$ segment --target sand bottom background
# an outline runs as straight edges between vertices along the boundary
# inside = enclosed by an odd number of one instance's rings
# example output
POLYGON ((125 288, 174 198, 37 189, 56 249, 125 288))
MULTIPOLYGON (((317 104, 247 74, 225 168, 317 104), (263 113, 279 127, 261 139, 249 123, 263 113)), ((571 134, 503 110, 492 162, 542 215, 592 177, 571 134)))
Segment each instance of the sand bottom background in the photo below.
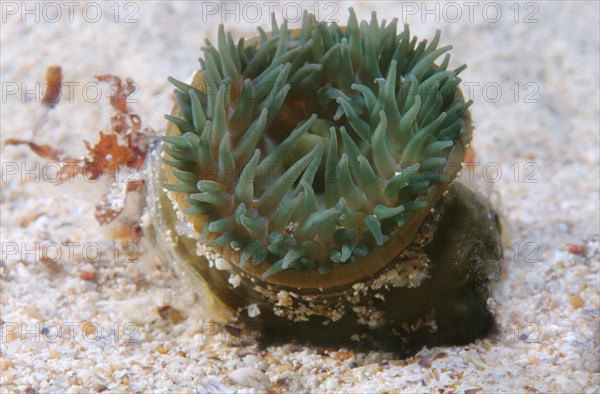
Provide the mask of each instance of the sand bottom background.
POLYGON ((7 138, 22 138, 57 147, 75 157, 85 154, 82 140, 97 141, 99 130, 108 130, 111 110, 106 89, 95 92, 94 75, 109 73, 135 79, 138 89, 130 106, 158 136, 166 125, 162 115, 170 110, 174 98, 166 76, 185 79, 197 65, 205 37, 215 42, 218 24, 223 19, 236 36, 254 36, 257 25, 269 29, 268 6, 256 1, 262 13, 257 21, 243 2, 116 2, 75 2, 72 14, 62 3, 54 3, 61 15, 43 3, 2 2, 1 75, 2 190, 0 194, 2 251, 0 274, 1 297, 0 388, 1 392, 148 392, 152 391, 201 392, 253 391, 288 392, 393 392, 397 391, 532 392, 598 392, 600 369, 597 353, 600 341, 599 244, 599 2, 455 2, 454 8, 435 2, 280 2, 273 6, 280 22, 283 15, 293 20, 297 7, 320 11, 320 18, 347 20, 347 7, 354 6, 360 18, 368 19, 373 9, 383 18, 399 17, 420 39, 433 37, 436 28, 442 29, 442 44, 453 43, 452 65, 469 64, 462 77, 466 95, 474 99, 475 145, 479 165, 473 170, 505 219, 508 238, 504 275, 492 301, 502 333, 498 337, 464 346, 425 349, 404 361, 385 351, 365 353, 287 345, 260 350, 251 340, 240 343, 222 326, 212 326, 195 304, 186 283, 155 258, 145 240, 141 240, 137 262, 127 262, 127 254, 115 255, 114 241, 93 217, 94 205, 106 184, 81 181, 58 186, 53 181, 51 164, 25 147, 5 146, 7 138), (39 103, 46 67, 61 64, 65 81, 74 86, 51 111, 39 103), (57 265, 45 264, 38 251, 59 244, 61 255, 57 265), (86 260, 98 245, 102 255, 92 263, 86 260), (226 5, 234 14, 222 13, 226 5))

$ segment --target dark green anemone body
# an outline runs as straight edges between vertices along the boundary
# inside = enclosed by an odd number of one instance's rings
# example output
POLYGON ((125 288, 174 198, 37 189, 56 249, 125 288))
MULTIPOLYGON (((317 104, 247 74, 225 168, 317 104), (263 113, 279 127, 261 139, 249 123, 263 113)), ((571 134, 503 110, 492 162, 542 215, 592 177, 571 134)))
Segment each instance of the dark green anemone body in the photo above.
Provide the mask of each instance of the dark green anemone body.
POLYGON ((470 133, 465 124, 469 102, 465 103, 458 89, 458 75, 465 67, 449 70, 449 46, 439 47, 439 31, 430 43, 411 37, 407 24, 399 33, 396 19, 379 23, 374 13, 370 22, 359 22, 351 8, 347 27, 317 21, 305 12, 301 29, 289 30, 286 22, 279 26, 274 21, 271 34, 259 29, 259 37, 246 42, 242 37, 236 44, 221 24, 216 47, 207 41, 200 60, 202 87, 195 87, 173 79, 180 117, 167 115, 167 119, 177 126, 179 134, 164 137, 165 164, 172 168, 173 182, 162 184, 166 189, 186 195, 185 214, 197 217, 202 240, 207 247, 229 246, 240 253, 240 264, 269 264, 262 276, 267 277, 283 270, 318 270, 325 274, 336 264, 343 265, 354 261, 387 242, 392 232, 403 228, 406 213, 426 209, 428 195, 434 185, 451 181, 444 170, 451 148, 470 133))

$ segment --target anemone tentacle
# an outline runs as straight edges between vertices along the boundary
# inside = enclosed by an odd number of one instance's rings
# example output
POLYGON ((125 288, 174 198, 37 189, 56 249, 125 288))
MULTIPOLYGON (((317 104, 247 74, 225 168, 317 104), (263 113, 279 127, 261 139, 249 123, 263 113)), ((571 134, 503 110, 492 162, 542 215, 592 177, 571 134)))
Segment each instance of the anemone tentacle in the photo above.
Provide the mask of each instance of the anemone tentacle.
POLYGON ((469 132, 464 126, 469 102, 465 102, 457 89, 464 66, 449 71, 449 46, 439 47, 439 30, 430 43, 412 37, 407 25, 398 33, 398 19, 380 23, 374 12, 370 21, 359 22, 351 7, 347 28, 316 21, 313 15, 304 12, 302 28, 297 31, 289 30, 286 22, 274 25, 270 34, 259 29, 258 39, 234 41, 220 24, 216 46, 206 41, 200 61, 203 86, 192 86, 172 78, 180 116, 166 115, 166 119, 177 127, 179 134, 163 138, 164 162, 176 181, 162 184, 165 189, 185 195, 188 206, 183 213, 195 216, 202 242, 211 247, 228 245, 241 252, 241 264, 270 264, 263 277, 285 270, 318 270, 326 275, 332 264, 348 264, 389 240, 392 232, 403 226, 405 213, 422 209, 432 185, 450 181, 444 172, 450 149, 469 132), (443 55, 443 61, 438 67, 434 62, 443 55))

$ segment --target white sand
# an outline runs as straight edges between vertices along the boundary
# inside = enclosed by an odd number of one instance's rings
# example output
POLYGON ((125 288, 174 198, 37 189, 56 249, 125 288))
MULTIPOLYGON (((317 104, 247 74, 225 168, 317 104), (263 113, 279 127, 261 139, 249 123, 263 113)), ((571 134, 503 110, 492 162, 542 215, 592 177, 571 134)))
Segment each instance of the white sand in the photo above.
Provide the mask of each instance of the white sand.
MULTIPOLYGON (((107 389, 114 392, 185 391, 190 392, 257 391, 366 392, 412 391, 598 392, 600 369, 598 358, 600 297, 599 290, 599 79, 599 2, 503 2, 497 19, 496 3, 454 3, 458 8, 438 5, 440 24, 417 3, 387 2, 331 2, 319 5, 323 17, 340 7, 335 17, 345 21, 347 6, 354 5, 363 19, 375 8, 381 17, 409 22, 418 38, 431 38, 436 28, 443 29, 442 42, 454 44, 452 65, 469 64, 462 80, 474 87, 475 143, 480 173, 485 166, 491 179, 497 167, 503 171, 496 183, 486 182, 511 228, 505 276, 494 297, 502 336, 463 347, 426 349, 411 359, 398 360, 385 353, 357 354, 291 346, 273 347, 261 353, 255 345, 239 346, 204 323, 207 317, 195 308, 187 288, 152 256, 143 242, 139 263, 115 261, 111 241, 93 219, 93 206, 103 185, 80 182, 58 187, 47 181, 53 167, 24 147, 2 147, 2 265, 0 269, 2 331, 0 369, 1 392, 90 392, 107 389), (60 272, 52 271, 30 250, 52 246, 61 243, 60 272), (176 324, 161 318, 157 308, 168 304, 180 309, 184 320, 176 324), (94 245, 101 247, 103 257, 93 264, 84 262, 83 251, 94 257, 94 245), (567 244, 583 245, 585 257, 569 253, 567 244), (96 271, 97 281, 80 280, 81 271, 96 271), (88 324, 85 336, 81 330, 86 321, 98 325, 95 333, 88 324), (71 258, 66 242, 78 242, 71 258), (497 86, 503 94, 493 103, 497 86), (37 168, 37 175, 22 171, 37 168)), ((2 138, 28 138, 58 146, 74 156, 83 154, 82 138, 95 141, 99 130, 108 130, 110 109, 105 103, 109 92, 103 90, 102 105, 85 100, 83 87, 97 74, 110 73, 134 78, 140 89, 132 106, 146 126, 161 131, 173 100, 167 76, 185 79, 195 67, 205 37, 215 39, 220 14, 202 22, 202 2, 170 2, 116 3, 102 2, 103 16, 93 24, 96 3, 77 3, 71 23, 67 6, 61 6, 62 16, 40 2, 38 23, 35 14, 23 14, 22 2, 3 2, 1 30, 2 138), (62 64, 65 82, 78 83, 73 94, 49 113, 39 104, 40 94, 21 97, 22 88, 32 89, 43 80, 47 65, 62 64), (134 24, 122 22, 133 11, 134 24), (109 7, 119 10, 118 23, 109 7), (16 85, 18 94, 8 94, 16 85)), ((253 35, 257 25, 269 26, 265 5, 260 22, 235 24, 229 14, 227 24, 239 34, 253 35)), ((299 2, 303 7, 314 7, 314 2, 299 2)), ((285 10, 294 18, 294 4, 285 10)), ((282 5, 274 9, 281 18, 282 5)), ((93 85, 86 92, 95 96, 93 85)))

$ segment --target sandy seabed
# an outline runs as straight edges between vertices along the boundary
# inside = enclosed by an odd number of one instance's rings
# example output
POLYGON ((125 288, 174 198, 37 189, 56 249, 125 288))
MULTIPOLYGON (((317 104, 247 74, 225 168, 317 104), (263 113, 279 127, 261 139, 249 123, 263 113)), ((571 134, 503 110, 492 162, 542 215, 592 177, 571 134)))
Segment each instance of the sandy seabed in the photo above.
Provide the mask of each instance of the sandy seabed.
MULTIPOLYGON (((93 76, 107 73, 133 78, 139 88, 130 106, 157 135, 166 127, 163 117, 174 100, 167 76, 184 79, 195 69, 205 37, 214 41, 221 18, 237 36, 254 36, 257 25, 269 30, 268 5, 256 1, 262 12, 256 20, 244 3, 237 3, 240 17, 222 12, 223 2, 163 1, 131 2, 75 2, 70 9, 64 3, 6 2, 1 3, 2 157, 1 226, 2 230, 0 380, 1 392, 263 392, 597 392, 600 383, 599 204, 599 106, 600 11, 598 2, 452 2, 453 6, 431 2, 281 2, 273 8, 278 17, 295 18, 296 7, 317 9, 323 18, 346 20, 349 5, 365 20, 374 9, 381 18, 399 17, 420 39, 432 37, 436 29, 442 29, 442 44, 453 43, 452 65, 469 64, 462 76, 465 94, 476 102, 472 107, 478 164, 474 170, 506 221, 507 244, 504 277, 496 289, 493 303, 501 331, 499 337, 463 346, 426 349, 403 361, 390 353, 364 353, 286 345, 260 350, 257 345, 233 340, 221 326, 208 326, 206 314, 194 307, 185 283, 156 259, 143 241, 137 263, 114 257, 113 241, 93 217, 94 205, 105 185, 78 180, 58 187, 53 181, 51 164, 23 146, 5 146, 7 138, 21 138, 55 146, 75 157, 85 154, 82 140, 96 141, 99 130, 108 130, 111 111, 106 88, 97 91, 93 76), (46 67, 61 64, 65 81, 73 87, 51 111, 39 103, 46 67), (58 267, 41 262, 39 250, 60 244, 58 267), (84 258, 98 251, 102 254, 94 264, 84 258)), ((226 5, 235 10, 235 1, 226 5)))

